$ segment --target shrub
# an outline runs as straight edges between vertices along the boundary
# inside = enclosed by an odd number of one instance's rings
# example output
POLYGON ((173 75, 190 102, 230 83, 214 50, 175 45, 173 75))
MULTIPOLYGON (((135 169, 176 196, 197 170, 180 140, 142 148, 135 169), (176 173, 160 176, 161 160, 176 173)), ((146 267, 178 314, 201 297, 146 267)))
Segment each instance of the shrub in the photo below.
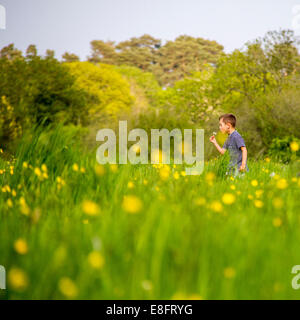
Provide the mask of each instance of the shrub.
POLYGON ((273 139, 273 140, 268 151, 268 155, 273 158, 273 159, 284 163, 288 163, 300 156, 300 139, 298 139, 293 136, 287 136, 283 138, 277 138, 273 139))

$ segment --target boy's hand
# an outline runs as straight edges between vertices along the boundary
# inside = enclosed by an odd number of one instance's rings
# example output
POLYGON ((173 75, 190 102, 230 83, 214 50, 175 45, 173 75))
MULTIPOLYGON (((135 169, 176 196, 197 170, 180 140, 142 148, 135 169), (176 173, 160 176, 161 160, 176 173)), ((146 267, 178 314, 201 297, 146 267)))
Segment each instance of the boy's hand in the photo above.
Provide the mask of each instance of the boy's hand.
POLYGON ((214 135, 212 136, 211 136, 209 140, 211 141, 209 142, 213 142, 211 143, 216 144, 217 141, 216 140, 214 135))
POLYGON ((246 170, 246 166, 245 165, 241 165, 239 169, 240 172, 245 172, 246 170))

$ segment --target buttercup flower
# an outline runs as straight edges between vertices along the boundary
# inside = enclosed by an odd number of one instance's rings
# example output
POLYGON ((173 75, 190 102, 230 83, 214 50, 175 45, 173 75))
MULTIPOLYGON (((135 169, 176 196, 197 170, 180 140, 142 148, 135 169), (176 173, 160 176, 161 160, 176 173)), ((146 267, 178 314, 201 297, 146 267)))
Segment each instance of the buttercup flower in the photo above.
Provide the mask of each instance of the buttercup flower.
POLYGON ((127 195, 129 196, 124 196, 122 206, 125 211, 129 213, 137 213, 141 210, 143 205, 141 200, 137 197, 133 195, 127 195))
POLYGON ((230 267, 229 267, 225 269, 224 272, 224 277, 228 279, 234 278, 236 274, 236 272, 234 268, 230 267))
POLYGON ((100 207, 95 202, 87 200, 84 200, 82 204, 82 209, 84 213, 91 216, 95 216, 99 214, 100 212, 100 207))
POLYGON ((286 189, 288 187, 288 183, 287 183, 286 179, 281 179, 277 181, 276 186, 278 189, 286 189))
POLYGON ((265 205, 264 204, 261 200, 255 200, 254 203, 255 207, 260 208, 261 208, 265 205))
POLYGON ((71 279, 67 277, 64 277, 60 279, 59 284, 59 289, 63 295, 67 296, 66 297, 71 299, 74 298, 78 295, 78 290, 75 284, 71 279))
POLYGON ((73 163, 72 169, 77 172, 79 169, 79 167, 77 163, 75 163, 74 165, 73 163))
POLYGON ((281 226, 282 224, 282 220, 279 218, 275 218, 274 217, 273 222, 274 227, 278 227, 277 228, 281 226))
POLYGON ((224 209, 223 208, 222 204, 218 201, 213 201, 211 204, 211 209, 216 212, 220 212, 224 209))
POLYGON ((88 256, 88 261, 92 268, 97 269, 101 269, 103 267, 104 263, 104 259, 102 255, 97 251, 92 251, 88 256))
POLYGON ((227 205, 230 205, 234 203, 236 199, 235 195, 234 195, 230 193, 225 193, 222 198, 223 203, 227 205))
POLYGON ((258 181, 256 180, 252 180, 251 183, 251 185, 255 187, 258 186, 258 181))
POLYGON ((27 243, 25 240, 20 238, 21 239, 17 239, 14 243, 14 248, 16 252, 22 255, 24 255, 28 252, 28 248, 27 243))
POLYGON ((13 289, 18 291, 22 291, 27 288, 29 282, 28 279, 27 275, 22 269, 13 267, 15 268, 10 269, 8 275, 8 281, 10 285, 13 289))
POLYGON ((277 209, 281 209, 283 206, 283 200, 280 198, 274 198, 272 202, 273 206, 277 209))
POLYGON ((169 178, 170 172, 170 168, 167 164, 166 166, 163 166, 160 170, 160 178, 163 180, 167 180, 169 178))
POLYGON ((290 144, 290 149, 291 147, 292 152, 295 152, 299 151, 299 147, 300 148, 298 143, 295 141, 290 144))

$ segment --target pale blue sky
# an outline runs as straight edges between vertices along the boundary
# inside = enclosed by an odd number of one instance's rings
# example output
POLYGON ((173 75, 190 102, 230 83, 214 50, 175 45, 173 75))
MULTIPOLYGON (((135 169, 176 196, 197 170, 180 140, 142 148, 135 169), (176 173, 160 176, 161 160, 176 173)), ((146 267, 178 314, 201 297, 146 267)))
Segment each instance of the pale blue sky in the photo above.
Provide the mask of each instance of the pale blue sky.
POLYGON ((47 49, 53 49, 56 53, 56 57, 60 59, 62 54, 66 51, 77 53, 83 61, 90 52, 90 41, 97 39, 106 40, 121 41, 147 33, 163 40, 174 40, 177 36, 185 34, 217 41, 225 47, 225 51, 229 52, 236 48, 241 48, 245 42, 264 35, 268 30, 279 30, 279 28, 292 28, 293 15, 292 10, 295 5, 300 5, 300 0, 180 0, 25 0, 0 0, 0 4, 6 8, 6 30, 0 30, 0 48, 14 42, 16 46, 24 52, 29 44, 36 44, 39 54, 44 54, 47 49))

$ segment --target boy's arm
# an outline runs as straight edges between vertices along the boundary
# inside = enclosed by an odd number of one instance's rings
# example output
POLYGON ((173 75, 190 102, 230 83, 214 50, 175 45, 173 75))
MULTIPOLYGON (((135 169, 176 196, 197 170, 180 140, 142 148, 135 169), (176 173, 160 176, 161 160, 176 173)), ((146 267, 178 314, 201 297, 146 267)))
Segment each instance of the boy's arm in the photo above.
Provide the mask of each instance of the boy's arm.
POLYGON ((238 136, 235 141, 237 146, 242 152, 242 163, 239 169, 239 171, 244 171, 246 169, 247 157, 247 151, 244 139, 240 136, 238 136))
POLYGON ((213 135, 210 139, 210 140, 215 146, 218 151, 223 155, 226 151, 226 149, 221 147, 220 146, 217 142, 214 136, 213 135))
POLYGON ((217 142, 214 144, 218 151, 223 155, 226 151, 226 149, 221 147, 217 142))
POLYGON ((247 154, 247 150, 245 146, 243 146, 241 147, 242 153, 242 163, 240 168, 238 169, 241 171, 245 170, 246 168, 247 154))

